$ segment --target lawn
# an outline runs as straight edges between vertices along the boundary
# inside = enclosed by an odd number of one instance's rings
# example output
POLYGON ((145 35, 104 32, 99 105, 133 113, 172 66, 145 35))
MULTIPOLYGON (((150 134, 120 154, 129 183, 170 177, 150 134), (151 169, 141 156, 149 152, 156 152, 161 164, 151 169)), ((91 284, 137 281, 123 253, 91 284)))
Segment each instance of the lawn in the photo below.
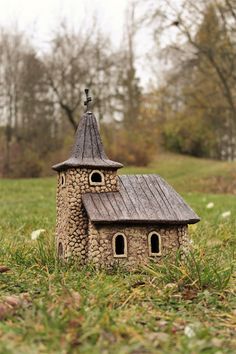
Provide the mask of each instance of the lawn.
POLYGON ((235 271, 236 225, 234 217, 236 213, 236 196, 228 194, 214 194, 215 187, 209 189, 210 193, 202 193, 217 175, 225 186, 235 172, 236 165, 234 164, 164 155, 149 168, 127 168, 124 173, 159 173, 180 192, 201 217, 202 221, 195 226, 191 226, 192 249, 185 262, 181 263, 178 256, 172 264, 167 258, 159 267, 151 265, 132 274, 117 270, 112 273, 98 272, 91 268, 79 269, 74 263, 61 267, 54 258, 55 198, 56 178, 17 180, 0 180, 0 237, 1 241, 0 254, 0 264, 9 267, 9 271, 0 274, 0 353, 15 353, 19 354, 44 353, 128 354, 165 353, 236 353, 236 275, 235 271), (8 295, 21 299, 5 313, 1 312, 1 307, 8 295), (31 232, 38 229, 47 230, 36 240, 31 240, 31 232))

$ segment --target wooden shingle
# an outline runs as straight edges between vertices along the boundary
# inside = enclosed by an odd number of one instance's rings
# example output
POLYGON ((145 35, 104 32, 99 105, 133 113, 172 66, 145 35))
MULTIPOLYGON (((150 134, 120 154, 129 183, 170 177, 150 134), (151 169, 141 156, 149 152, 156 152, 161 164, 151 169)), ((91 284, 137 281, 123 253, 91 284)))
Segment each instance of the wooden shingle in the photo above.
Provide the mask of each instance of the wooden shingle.
POLYGON ((96 223, 156 223, 179 224, 190 224, 197 223, 200 219, 196 213, 191 209, 177 192, 166 182, 158 175, 128 175, 118 177, 119 188, 119 192, 93 193, 87 193, 82 196, 83 203, 90 219, 96 223))

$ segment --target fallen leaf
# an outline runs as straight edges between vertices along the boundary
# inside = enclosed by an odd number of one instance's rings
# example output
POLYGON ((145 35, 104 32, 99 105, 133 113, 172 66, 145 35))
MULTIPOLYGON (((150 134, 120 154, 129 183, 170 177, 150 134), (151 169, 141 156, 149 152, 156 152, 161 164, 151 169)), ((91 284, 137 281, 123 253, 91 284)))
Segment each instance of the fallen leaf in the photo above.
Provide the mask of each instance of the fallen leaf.
POLYGON ((157 339, 161 342, 167 342, 169 339, 170 335, 166 333, 162 332, 158 332, 157 334, 156 332, 156 339, 157 339))
POLYGON ((161 320, 157 322, 158 326, 161 327, 165 327, 168 323, 168 322, 164 320, 161 320))
POLYGON ((21 301, 22 300, 18 297, 20 296, 8 296, 4 298, 4 303, 9 305, 14 308, 14 307, 18 307, 20 305, 21 301))
POLYGON ((196 334, 193 328, 191 327, 193 326, 187 325, 184 329, 184 334, 189 338, 191 338, 195 336, 196 334))
POLYGON ((134 288, 145 285, 145 282, 141 281, 139 281, 135 282, 132 286, 132 288, 134 288))
POLYGON ((0 303, 0 320, 3 320, 7 315, 9 311, 9 307, 6 305, 2 303, 0 303))
POLYGON ((192 300, 196 298, 198 293, 196 289, 185 288, 182 293, 182 298, 186 300, 192 300))
POLYGON ((28 293, 23 293, 19 295, 11 295, 3 297, 0 303, 0 320, 2 320, 6 318, 8 316, 14 314, 15 310, 19 308, 21 308, 28 307, 31 303, 30 297, 28 293))
POLYGON ((0 265, 0 273, 2 273, 10 271, 10 268, 6 266, 2 265, 0 265))
POLYGON ((177 286, 177 284, 175 283, 169 283, 165 285, 164 288, 165 289, 171 289, 171 290, 176 288, 177 286))
POLYGON ((71 291, 73 292, 70 292, 69 296, 68 296, 64 299, 64 303, 66 307, 73 308, 79 308, 81 303, 81 297, 79 293, 75 291, 71 291))
POLYGON ((218 338, 213 338, 211 341, 212 345, 214 345, 216 347, 221 348, 223 343, 223 340, 218 338))
POLYGON ((162 332, 155 332, 157 333, 152 333, 148 334, 148 337, 147 335, 149 341, 153 343, 152 344, 156 347, 160 346, 162 342, 163 343, 168 342, 169 340, 170 335, 166 333, 162 332))

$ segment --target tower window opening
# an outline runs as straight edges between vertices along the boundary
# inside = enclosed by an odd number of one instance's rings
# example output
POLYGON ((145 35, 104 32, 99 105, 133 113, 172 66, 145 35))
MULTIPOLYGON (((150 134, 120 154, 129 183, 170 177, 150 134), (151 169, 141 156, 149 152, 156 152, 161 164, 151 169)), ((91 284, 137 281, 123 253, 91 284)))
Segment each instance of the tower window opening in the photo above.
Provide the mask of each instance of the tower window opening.
POLYGON ((91 185, 104 185, 104 176, 102 172, 95 170, 96 171, 92 171, 89 177, 90 186, 91 185))
POLYGON ((66 178, 65 173, 61 173, 60 178, 62 188, 63 187, 67 186, 66 185, 66 178))

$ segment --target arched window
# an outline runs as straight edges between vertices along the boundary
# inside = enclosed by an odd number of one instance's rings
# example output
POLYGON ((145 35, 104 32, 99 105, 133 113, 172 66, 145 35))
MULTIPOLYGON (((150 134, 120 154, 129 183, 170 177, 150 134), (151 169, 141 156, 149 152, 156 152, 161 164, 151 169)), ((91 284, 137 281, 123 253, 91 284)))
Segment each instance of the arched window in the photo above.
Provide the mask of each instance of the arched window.
POLYGON ((91 172, 89 176, 89 181, 90 185, 104 185, 104 177, 103 173, 97 170, 95 170, 91 172))
POLYGON ((62 242, 59 242, 58 245, 58 257, 59 259, 63 259, 64 255, 63 247, 62 242))
POLYGON ((161 255, 161 236, 156 232, 151 232, 150 234, 149 232, 148 239, 149 255, 152 256, 157 256, 161 255))
POLYGON ((118 233, 113 236, 113 251, 114 257, 127 257, 127 240, 125 235, 120 233, 118 233))
POLYGON ((65 173, 61 173, 60 176, 60 178, 61 186, 64 187, 66 186, 66 180, 65 173))

